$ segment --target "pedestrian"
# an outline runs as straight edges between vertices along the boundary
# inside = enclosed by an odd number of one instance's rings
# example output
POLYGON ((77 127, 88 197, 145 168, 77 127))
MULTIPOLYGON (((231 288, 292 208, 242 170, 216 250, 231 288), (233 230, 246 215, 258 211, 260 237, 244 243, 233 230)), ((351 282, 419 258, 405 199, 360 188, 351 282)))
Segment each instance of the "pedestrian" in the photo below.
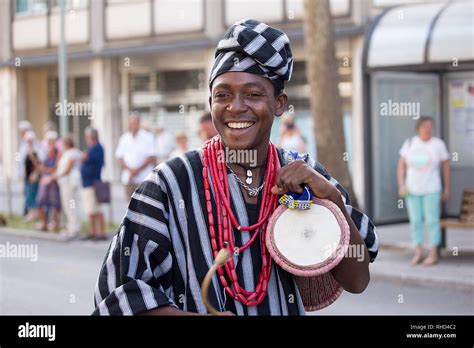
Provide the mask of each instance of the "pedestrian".
POLYGON ((306 147, 304 139, 301 134, 301 133, 294 120, 294 117, 288 115, 283 118, 281 126, 279 146, 288 150, 289 151, 296 151, 302 153, 306 152, 306 147))
POLYGON ((448 201, 450 193, 450 175, 449 154, 444 141, 432 135, 434 126, 434 119, 425 115, 419 119, 416 125, 417 135, 406 139, 399 153, 400 157, 397 172, 399 192, 400 197, 405 198, 406 202, 411 231, 411 238, 415 245, 415 254, 411 261, 412 266, 422 262, 426 265, 433 265, 437 263, 439 258, 439 246, 441 242, 440 214, 441 200, 448 201), (430 249, 428 256, 423 261, 423 232, 424 222, 428 228, 430 249), (442 184, 440 172, 442 172, 443 180, 442 184))
POLYGON ((216 135, 217 135, 217 131, 212 121, 212 117, 210 112, 207 112, 201 116, 199 123, 199 135, 201 139, 203 142, 212 138, 216 135))
POLYGON ((40 177, 40 159, 38 155, 39 149, 36 143, 36 134, 29 129, 24 136, 26 143, 26 155, 24 159, 25 183, 25 201, 27 212, 26 221, 33 221, 37 219, 38 215, 36 201, 40 177))
POLYGON ((26 186, 27 188, 28 178, 25 172, 25 162, 27 155, 27 141, 25 135, 27 132, 32 130, 32 126, 30 122, 25 120, 20 121, 18 126, 19 138, 19 152, 18 150, 19 158, 17 172, 18 178, 22 179, 24 183, 24 200, 23 215, 27 216, 28 212, 27 201, 27 192, 26 186))
MULTIPOLYGON (((51 121, 47 121, 43 124, 43 128, 44 138, 41 144, 43 152, 46 153, 48 149, 48 142, 46 138, 46 134, 49 132, 56 132, 57 134, 58 130, 57 127, 55 123, 51 121)), ((58 136, 56 140, 55 146, 58 151, 61 152, 62 150, 62 141, 60 137, 58 136)))
POLYGON ((83 239, 100 240, 106 240, 105 229, 105 220, 99 203, 97 199, 94 182, 101 180, 101 172, 104 165, 104 151, 102 146, 99 141, 98 131, 94 128, 88 126, 85 130, 85 139, 88 147, 87 151, 82 153, 81 158, 82 165, 80 167, 82 183, 82 198, 83 208, 89 220, 89 230, 88 235, 83 239))
POLYGON ((350 228, 350 247, 357 247, 364 252, 363 262, 348 256, 331 271, 341 287, 350 292, 362 292, 368 284, 369 277, 368 270, 369 258, 373 260, 377 252, 377 241, 373 224, 365 215, 352 206, 347 192, 327 172, 323 166, 308 158, 288 164, 288 152, 277 150, 269 140, 274 117, 282 115, 287 104, 287 96, 283 91, 285 82, 290 78, 293 60, 288 37, 281 31, 255 20, 246 20, 234 24, 219 43, 209 82, 212 119, 219 135, 205 143, 201 150, 188 152, 159 165, 148 176, 133 195, 120 229, 111 244, 96 285, 94 314, 206 315, 207 311, 201 296, 200 286, 219 248, 235 245, 233 261, 221 269, 223 273, 214 279, 210 291, 209 301, 226 315, 305 315, 304 307, 293 276, 271 260, 262 238, 265 232, 258 227, 268 222, 270 211, 266 214, 272 194, 281 195, 286 189, 301 190, 301 184, 308 182, 316 198, 326 198, 339 206, 350 228), (249 164, 248 160, 239 157, 235 162, 227 162, 219 155, 224 145, 233 151, 255 151, 258 165, 251 169, 253 180, 250 188, 243 184, 247 172, 240 166, 249 164), (238 223, 250 230, 241 230, 238 223), (267 169, 262 164, 268 159, 267 169), (265 185, 265 194, 261 191, 265 185))
POLYGON ((138 186, 151 171, 156 163, 156 159, 154 142, 154 138, 153 134, 145 130, 140 127, 140 118, 138 113, 132 113, 128 119, 128 124, 129 130, 120 137, 115 155, 122 170, 121 182, 125 187, 126 200, 130 199, 133 193, 138 186))
POLYGON ((61 201, 59 187, 57 181, 54 179, 53 174, 56 169, 59 153, 56 144, 58 136, 57 132, 53 131, 47 131, 45 137, 47 144, 46 156, 40 167, 41 176, 38 191, 36 205, 37 203, 40 222, 38 226, 39 229, 44 231, 48 230, 58 232, 60 225, 60 217, 61 201), (48 219, 51 222, 48 224, 48 219))
POLYGON ((59 158, 57 168, 52 177, 59 183, 60 190, 62 209, 66 217, 66 227, 65 231, 67 235, 73 237, 77 236, 80 231, 80 224, 78 214, 78 210, 76 206, 78 189, 80 184, 80 170, 81 152, 74 147, 74 142, 71 135, 66 135, 62 137, 63 150, 59 158))
POLYGON ((163 120, 159 120, 158 125, 155 130, 155 144, 157 159, 158 163, 162 163, 169 159, 172 151, 176 148, 176 144, 174 136, 170 132, 165 129, 164 122, 163 120))

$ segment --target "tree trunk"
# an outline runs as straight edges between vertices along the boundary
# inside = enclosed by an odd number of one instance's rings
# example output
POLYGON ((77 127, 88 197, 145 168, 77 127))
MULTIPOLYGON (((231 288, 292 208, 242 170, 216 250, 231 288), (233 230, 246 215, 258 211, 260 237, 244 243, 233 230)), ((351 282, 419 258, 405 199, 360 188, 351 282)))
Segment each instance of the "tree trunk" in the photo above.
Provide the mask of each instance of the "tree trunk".
POLYGON ((335 39, 330 11, 329 0, 304 0, 304 37, 306 61, 306 70, 308 81, 310 85, 310 103, 314 124, 314 132, 316 140, 318 161, 326 167, 329 172, 348 192, 354 205, 358 205, 353 190, 347 162, 348 156, 345 149, 345 144, 341 103, 338 86, 337 61, 335 51, 335 39))

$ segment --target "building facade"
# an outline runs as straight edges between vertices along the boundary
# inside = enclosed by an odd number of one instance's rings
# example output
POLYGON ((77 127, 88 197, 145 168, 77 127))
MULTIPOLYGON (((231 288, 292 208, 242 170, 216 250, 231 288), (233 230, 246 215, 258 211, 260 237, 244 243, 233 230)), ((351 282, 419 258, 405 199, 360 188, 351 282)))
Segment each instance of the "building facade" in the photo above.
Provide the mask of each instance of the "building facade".
MULTIPOLYGON (((67 0, 67 12, 65 33, 68 46, 68 102, 91 104, 93 108, 93 114, 70 115, 69 128, 79 145, 84 149, 83 129, 90 124, 98 129, 107 154, 104 178, 115 181, 119 178, 119 169, 113 156, 119 137, 126 129, 127 116, 131 110, 141 111, 145 126, 151 129, 163 124, 168 131, 186 130, 192 147, 201 145, 197 134, 199 116, 209 108, 207 78, 217 42, 231 24, 242 18, 256 18, 278 27, 288 33, 291 40, 295 58, 294 76, 286 88, 290 99, 288 112, 294 114, 307 142, 309 152, 315 156, 315 140, 313 136, 308 97, 309 88, 305 73, 302 20, 303 0, 67 0)), ((49 120, 57 123, 58 83, 59 6, 57 0, 0 0, 0 117, 2 126, 0 157, 3 177, 15 178, 18 146, 17 124, 22 120, 30 120, 38 136, 42 134, 42 125, 49 120)), ((331 0, 331 10, 334 20, 339 79, 339 88, 343 103, 345 136, 355 191, 362 206, 370 195, 367 191, 367 171, 373 170, 366 166, 367 147, 364 97, 366 31, 375 20, 394 6, 418 1, 388 0, 331 0)), ((272 140, 278 140, 278 120, 272 133, 272 140)), ((437 1, 443 6, 447 1, 437 1)))

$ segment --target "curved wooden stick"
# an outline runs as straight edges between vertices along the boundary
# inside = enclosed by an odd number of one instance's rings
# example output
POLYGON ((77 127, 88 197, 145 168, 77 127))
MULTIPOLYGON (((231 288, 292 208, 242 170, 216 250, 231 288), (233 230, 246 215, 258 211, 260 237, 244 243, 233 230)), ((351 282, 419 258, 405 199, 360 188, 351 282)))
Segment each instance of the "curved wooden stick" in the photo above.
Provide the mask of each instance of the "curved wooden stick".
POLYGON ((211 304, 208 297, 208 290, 213 276, 219 267, 223 266, 226 262, 230 260, 231 256, 227 249, 223 248, 219 252, 216 257, 213 264, 207 273, 201 285, 202 297, 203 302, 207 309, 210 314, 215 315, 222 315, 222 312, 217 311, 211 304))

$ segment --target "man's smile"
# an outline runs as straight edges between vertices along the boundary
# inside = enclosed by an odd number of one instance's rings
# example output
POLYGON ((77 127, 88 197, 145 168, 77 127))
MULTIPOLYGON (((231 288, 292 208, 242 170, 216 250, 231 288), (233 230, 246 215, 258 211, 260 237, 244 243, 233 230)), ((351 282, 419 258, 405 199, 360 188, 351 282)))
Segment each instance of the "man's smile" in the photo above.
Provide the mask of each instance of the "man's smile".
POLYGON ((255 122, 251 121, 242 121, 234 122, 236 121, 232 121, 224 123, 226 126, 231 129, 247 129, 251 127, 251 126, 255 124, 255 122))

